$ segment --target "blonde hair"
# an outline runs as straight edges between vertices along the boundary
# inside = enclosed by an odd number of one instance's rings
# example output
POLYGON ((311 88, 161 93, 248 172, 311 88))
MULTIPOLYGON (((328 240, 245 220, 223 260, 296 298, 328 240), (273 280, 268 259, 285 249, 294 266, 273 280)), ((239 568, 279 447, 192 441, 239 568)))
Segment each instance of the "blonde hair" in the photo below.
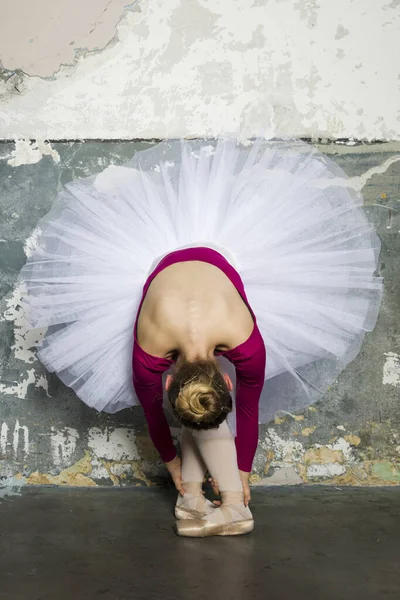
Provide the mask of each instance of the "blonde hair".
POLYGON ((177 416, 181 423, 188 427, 206 429, 219 426, 232 409, 232 399, 225 381, 216 361, 198 361, 190 363, 184 363, 176 374, 169 390, 169 398, 177 416))

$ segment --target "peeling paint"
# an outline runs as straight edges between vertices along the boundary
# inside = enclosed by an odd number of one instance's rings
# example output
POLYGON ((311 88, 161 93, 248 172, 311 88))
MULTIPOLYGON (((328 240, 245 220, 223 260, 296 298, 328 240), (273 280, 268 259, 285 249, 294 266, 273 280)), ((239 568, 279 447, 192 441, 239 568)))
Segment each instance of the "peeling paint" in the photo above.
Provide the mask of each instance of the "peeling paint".
POLYGON ((33 368, 27 371, 27 377, 23 378, 18 382, 13 382, 11 385, 2 383, 0 382, 0 393, 7 395, 13 395, 23 400, 26 397, 28 388, 30 384, 35 384, 36 380, 33 368))
POLYGON ((383 459, 382 454, 374 448, 363 446, 361 434, 349 433, 325 444, 314 443, 310 446, 306 435, 304 444, 298 441, 294 442, 290 439, 284 439, 273 430, 269 429, 261 445, 265 452, 265 477, 254 478, 253 483, 257 485, 269 485, 269 481, 278 482, 283 485, 287 478, 295 484, 298 478, 305 484, 315 483, 329 485, 356 485, 360 486, 379 485, 400 485, 400 459, 398 442, 400 434, 397 426, 391 428, 390 423, 378 423, 370 422, 365 426, 363 435, 373 436, 384 441, 386 445, 383 450, 387 456, 383 459), (388 444, 392 445, 392 458, 388 460, 388 444))
POLYGON ((46 142, 42 139, 38 139, 34 142, 27 139, 15 139, 15 149, 12 153, 12 157, 7 162, 9 166, 16 167, 27 164, 34 164, 38 162, 46 155, 51 156, 53 160, 57 163, 60 161, 60 157, 57 151, 53 149, 50 143, 46 142))
POLYGON ((400 387, 400 356, 394 352, 385 352, 386 360, 383 369, 383 379, 382 381, 383 385, 389 385, 395 387, 400 387))
POLYGON ((302 462, 307 465, 308 464, 319 464, 323 465, 327 464, 340 463, 344 462, 344 458, 342 453, 338 450, 334 450, 331 448, 324 446, 318 446, 307 450, 304 454, 302 458, 302 462))
POLYGON ((86 451, 83 458, 71 466, 61 471, 58 475, 54 476, 50 474, 46 474, 38 472, 33 473, 23 480, 28 484, 53 485, 58 485, 62 486, 67 485, 71 485, 80 487, 85 486, 93 487, 97 485, 89 476, 92 471, 91 457, 90 453, 86 451))
POLYGON ((316 478, 329 478, 340 475, 346 472, 346 466, 335 463, 326 463, 324 464, 313 464, 307 467, 307 477, 311 479, 316 478))
POLYGON ((366 461, 353 465, 347 468, 345 473, 326 480, 323 483, 330 485, 373 486, 390 485, 399 485, 399 481, 397 475, 400 471, 395 469, 393 465, 384 461, 366 461))
POLYGON ((369 169, 359 176, 355 176, 348 178, 339 177, 331 179, 323 179, 315 181, 315 186, 322 190, 332 186, 341 187, 347 187, 352 189, 357 192, 361 192, 371 179, 373 177, 377 175, 386 173, 389 167, 400 161, 400 156, 396 155, 387 159, 380 165, 375 166, 369 169))
POLYGON ((286 440, 282 438, 276 433, 274 429, 268 428, 265 440, 261 441, 261 446, 267 450, 272 449, 275 455, 275 460, 279 460, 282 464, 282 466, 290 466, 290 464, 299 460, 304 453, 304 447, 300 442, 291 440, 286 440))
POLYGON ((2 423, 0 429, 0 450, 1 454, 4 458, 11 453, 16 460, 20 451, 25 458, 29 455, 30 448, 29 435, 29 428, 25 425, 20 425, 18 418, 15 422, 13 429, 5 422, 2 423))
POLYGON ((308 437, 316 430, 317 426, 314 426, 305 428, 301 431, 301 435, 304 437, 308 437))
POLYGON ((109 478, 112 482, 114 486, 120 486, 123 480, 130 476, 146 484, 146 486, 152 486, 153 484, 144 474, 139 461, 123 461, 113 462, 100 459, 100 463, 101 463, 107 476, 101 478, 109 478))
MULTIPOLYGON (((1 130, 8 139, 24 136, 53 139, 102 138, 153 138, 216 135, 222 131, 240 131, 245 138, 266 130, 271 135, 366 139, 400 139, 398 68, 392 54, 398 43, 399 12, 375 1, 365 11, 365 0, 338 0, 334 3, 314 3, 311 13, 308 0, 291 0, 273 3, 273 19, 267 0, 252 3, 193 0, 190 5, 182 0, 141 0, 138 11, 126 13, 118 25, 116 40, 102 51, 79 58, 73 67, 64 67, 49 80, 27 77, 14 83, 18 90, 1 109, 1 130), (377 49, 375 61, 370 58, 371 39, 377 49)), ((70 20, 67 27, 60 21, 51 33, 62 38, 71 27, 70 20)), ((68 39, 62 53, 71 55, 76 39, 68 39)), ((52 65, 60 60, 54 49, 49 58, 52 65)), ((90 39, 78 46, 90 47, 90 39)), ((9 86, 4 84, 4 95, 9 93, 9 86)), ((76 28, 82 22, 74 18, 76 28)))
POLYGON ((354 434, 349 434, 351 435, 346 435, 345 434, 344 439, 352 446, 358 447, 361 442, 361 441, 360 437, 354 434))
POLYGON ((77 430, 72 428, 66 427, 61 430, 58 430, 53 427, 51 429, 50 441, 53 461, 57 467, 69 464, 73 456, 76 449, 76 443, 79 438, 79 434, 77 430))
POLYGON ((10 297, 6 299, 6 309, 3 315, 3 319, 7 321, 13 321, 14 325, 14 344, 10 347, 14 352, 15 358, 28 364, 32 364, 37 360, 35 351, 35 347, 43 338, 47 330, 46 328, 38 329, 30 329, 28 323, 25 312, 22 306, 22 298, 24 295, 24 289, 23 285, 17 285, 10 297))
POLYGON ((29 386, 33 385, 38 388, 43 388, 48 396, 48 383, 46 378, 42 375, 36 375, 34 369, 29 369, 26 374, 26 377, 21 376, 20 381, 15 381, 10 384, 2 383, 0 378, 0 393, 6 395, 10 395, 15 396, 20 399, 25 399, 27 395, 29 386))
POLYGON ((0 451, 2 456, 6 456, 5 455, 7 451, 8 439, 9 428, 7 424, 6 423, 2 423, 0 430, 0 451))
POLYGON ((104 430, 97 428, 91 428, 88 433, 88 445, 90 449, 97 458, 104 458, 109 461, 138 460, 140 457, 136 446, 135 435, 133 429, 125 428, 118 428, 113 430, 108 428, 104 430))
POLYGON ((294 467, 284 467, 277 470, 269 477, 262 478, 258 478, 258 480, 250 480, 251 485, 260 486, 268 486, 295 485, 299 485, 303 483, 302 479, 294 467))
POLYGON ((385 173, 389 167, 396 163, 400 161, 400 156, 392 156, 385 161, 380 165, 373 167, 365 172, 361 175, 356 177, 351 177, 349 181, 349 186, 356 191, 361 191, 371 179, 373 177, 377 175, 385 173))
POLYGON ((25 483, 19 476, 14 476, 9 478, 1 480, 0 491, 0 500, 6 500, 10 497, 21 496, 22 492, 21 490, 25 483))
POLYGON ((126 0, 87 0, 83 3, 78 0, 42 0, 38 3, 32 4, 16 0, 7 6, 7 17, 0 26, 0 54, 4 67, 10 70, 19 69, 30 75, 45 77, 51 76, 64 64, 74 64, 85 52, 98 51, 104 48, 116 34, 115 26, 124 10, 128 8, 126 0), (20 19, 22 10, 24 18, 20 19))
POLYGON ((376 462, 372 467, 372 473, 381 479, 395 483, 400 482, 400 470, 395 468, 393 465, 386 461, 376 462))
MULTIPOLYGON (((100 458, 89 451, 85 450, 83 458, 61 470, 57 475, 35 471, 25 477, 19 472, 18 477, 22 484, 32 485, 89 486, 97 486, 97 480, 110 480, 114 486, 120 486, 125 479, 133 479, 141 482, 148 486, 154 485, 145 475, 139 460, 114 459, 109 456, 105 458, 100 458)), ((52 457, 56 466, 61 466, 71 459, 75 451, 78 432, 70 428, 61 430, 52 429, 51 440, 52 457)), ((104 455, 111 450, 112 455, 121 457, 126 454, 126 446, 117 450, 119 444, 115 445, 116 439, 123 439, 118 431, 118 436, 113 438, 106 448, 98 446, 99 440, 95 432, 97 450, 104 455)), ((7 480, 4 480, 4 485, 7 485, 7 480)))

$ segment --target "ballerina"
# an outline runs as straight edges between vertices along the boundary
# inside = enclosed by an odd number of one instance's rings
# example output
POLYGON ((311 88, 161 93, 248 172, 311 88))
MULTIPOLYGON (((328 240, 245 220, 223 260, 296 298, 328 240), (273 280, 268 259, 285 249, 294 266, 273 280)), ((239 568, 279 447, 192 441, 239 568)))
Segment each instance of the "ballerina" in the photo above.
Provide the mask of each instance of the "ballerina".
POLYGON ((249 479, 258 439, 258 422, 267 422, 278 411, 296 411, 318 400, 345 367, 358 354, 365 332, 373 330, 380 305, 383 281, 375 276, 380 242, 361 209, 362 198, 347 187, 345 175, 337 165, 304 143, 258 141, 243 145, 233 140, 164 143, 139 153, 125 167, 110 167, 98 175, 69 184, 41 224, 40 245, 21 273, 27 289, 25 302, 31 327, 50 327, 39 349, 39 359, 90 406, 112 413, 139 403, 143 406, 152 440, 180 492, 175 508, 179 535, 232 535, 250 532, 254 525, 249 506, 249 479), (217 509, 202 496, 201 485, 206 468, 218 482, 223 503, 217 509), (176 453, 165 413, 167 409, 182 425, 182 467, 176 453))

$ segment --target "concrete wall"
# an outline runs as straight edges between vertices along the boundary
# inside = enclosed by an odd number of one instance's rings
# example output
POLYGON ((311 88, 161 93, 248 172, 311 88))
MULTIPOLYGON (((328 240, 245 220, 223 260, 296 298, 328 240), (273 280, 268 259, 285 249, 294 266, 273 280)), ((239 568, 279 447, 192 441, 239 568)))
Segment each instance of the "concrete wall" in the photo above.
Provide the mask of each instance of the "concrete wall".
MULTIPOLYGON (((2 220, 0 228, 0 287, 2 319, 0 323, 0 353, 2 369, 0 373, 0 476, 15 484, 44 483, 87 485, 138 483, 149 484, 165 474, 150 443, 141 409, 127 410, 113 416, 99 414, 85 406, 36 360, 34 349, 35 332, 28 332, 20 303, 20 294, 16 281, 19 270, 35 243, 34 229, 39 218, 46 213, 60 186, 71 179, 97 172, 110 163, 121 164, 146 143, 75 142, 53 144, 50 155, 33 164, 18 164, 11 143, 2 145, 0 153, 0 173, 2 220)), ((253 480, 271 483, 327 482, 337 484, 400 484, 400 415, 399 406, 400 384, 400 279, 399 275, 400 217, 399 181, 400 169, 400 150, 391 149, 390 143, 373 146, 348 146, 331 145, 324 147, 352 178, 351 184, 364 192, 367 216, 375 225, 382 239, 381 269, 386 281, 385 296, 377 328, 367 338, 360 354, 321 402, 298 415, 288 415, 262 427, 253 480)))
POLYGON ((0 22, 0 187, 0 477, 10 485, 41 483, 84 485, 150 485, 166 475, 149 440, 141 408, 110 416, 97 414, 83 404, 36 360, 34 348, 36 332, 27 332, 16 276, 35 243, 34 229, 40 217, 46 213, 61 186, 72 179, 98 172, 110 163, 121 164, 149 142, 128 141, 181 135, 195 137, 233 130, 242 136, 261 132, 323 138, 322 145, 352 178, 350 183, 364 194, 366 212, 382 238, 381 270, 387 284, 378 326, 367 338, 359 356, 318 404, 297 415, 288 415, 262 427, 253 478, 254 483, 400 484, 400 191, 399 42, 400 4, 398 0, 319 0, 191 0, 140 0, 127 6, 117 0, 58 1, 41 0, 33 4, 16 0, 5 4, 7 17, 0 22), (355 139, 380 141, 372 145, 356 143, 355 139), (63 139, 87 141, 59 142, 63 139))
POLYGON ((137 0, 124 10, 121 0, 67 0, 31 2, 19 0, 7 0, 0 26, 0 60, 6 70, 0 78, 0 131, 3 138, 23 137, 57 139, 107 138, 126 139, 213 135, 221 131, 234 131, 249 135, 261 132, 311 137, 400 140, 400 94, 399 90, 400 16, 399 0, 209 0, 137 0))

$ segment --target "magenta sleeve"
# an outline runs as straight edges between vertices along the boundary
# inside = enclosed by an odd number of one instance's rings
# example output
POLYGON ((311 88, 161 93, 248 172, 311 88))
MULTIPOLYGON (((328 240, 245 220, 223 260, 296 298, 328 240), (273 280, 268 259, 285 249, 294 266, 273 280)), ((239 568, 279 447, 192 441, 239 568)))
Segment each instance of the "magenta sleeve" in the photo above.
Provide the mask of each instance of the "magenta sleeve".
POLYGON ((169 426, 163 408, 163 397, 162 374, 170 367, 171 363, 169 360, 150 356, 146 353, 135 343, 133 353, 132 367, 134 388, 138 398, 143 408, 147 422, 150 437, 161 458, 165 462, 170 462, 176 455, 176 450, 172 438, 169 426))
POLYGON ((248 340, 236 348, 225 353, 226 358, 234 364, 236 372, 236 447, 239 470, 250 472, 258 443, 258 424, 259 402, 265 379, 266 351, 263 339, 256 324, 252 333, 248 340))

